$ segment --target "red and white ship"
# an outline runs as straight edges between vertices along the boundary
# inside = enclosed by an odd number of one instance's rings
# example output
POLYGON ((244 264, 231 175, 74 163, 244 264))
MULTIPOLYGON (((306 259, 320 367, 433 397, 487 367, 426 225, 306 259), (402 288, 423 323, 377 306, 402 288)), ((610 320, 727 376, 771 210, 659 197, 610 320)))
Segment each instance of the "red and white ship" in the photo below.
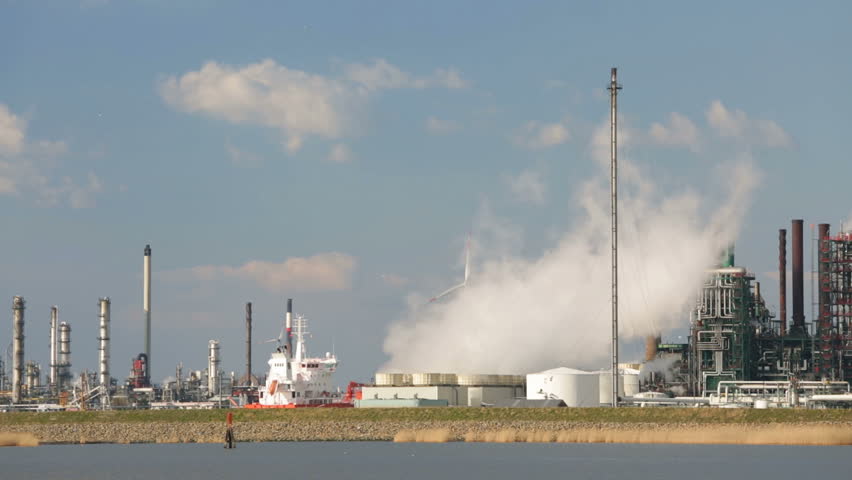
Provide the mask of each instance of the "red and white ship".
POLYGON ((305 343, 307 320, 302 315, 292 316, 292 302, 288 299, 288 308, 282 333, 277 340, 278 346, 268 362, 269 370, 265 384, 258 389, 259 403, 246 405, 246 408, 285 408, 308 407, 353 407, 351 384, 345 397, 333 388, 332 381, 339 361, 334 354, 327 352, 324 357, 312 357, 308 355, 305 343))

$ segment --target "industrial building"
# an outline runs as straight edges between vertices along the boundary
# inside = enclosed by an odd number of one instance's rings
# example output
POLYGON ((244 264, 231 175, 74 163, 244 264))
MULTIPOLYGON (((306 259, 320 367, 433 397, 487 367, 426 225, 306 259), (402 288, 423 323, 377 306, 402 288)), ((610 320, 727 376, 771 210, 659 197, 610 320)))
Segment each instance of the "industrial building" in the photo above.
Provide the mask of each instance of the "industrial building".
POLYGON ((656 357, 674 360, 668 381, 662 373, 650 388, 696 396, 718 395, 720 385, 732 387, 758 381, 766 385, 787 385, 786 389, 802 390, 808 381, 848 390, 848 382, 852 381, 852 247, 852 235, 845 232, 831 237, 828 224, 818 225, 817 249, 816 290, 818 297, 818 314, 808 323, 805 318, 804 302, 803 219, 792 220, 792 322, 788 325, 786 315, 786 229, 779 230, 779 287, 780 307, 777 315, 768 308, 761 293, 761 285, 746 268, 734 264, 733 248, 726 252, 717 268, 709 270, 690 316, 689 342, 684 344, 658 343, 656 357))
POLYGON ((516 375, 474 375, 439 373, 417 373, 413 374, 391 373, 376 373, 376 385, 364 385, 361 390, 361 400, 355 403, 359 407, 435 406, 489 406, 503 400, 524 397, 524 377, 516 375))

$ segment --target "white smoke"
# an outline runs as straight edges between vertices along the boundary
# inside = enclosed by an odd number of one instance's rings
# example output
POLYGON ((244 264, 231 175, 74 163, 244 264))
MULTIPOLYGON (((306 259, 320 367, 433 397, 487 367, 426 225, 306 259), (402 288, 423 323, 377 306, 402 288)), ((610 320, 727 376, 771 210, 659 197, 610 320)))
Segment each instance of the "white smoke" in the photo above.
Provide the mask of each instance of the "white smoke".
MULTIPOLYGON (((467 287, 437 303, 410 309, 406 318, 392 325, 383 346, 390 359, 381 371, 483 373, 527 373, 558 366, 594 369, 604 366, 610 354, 611 324, 611 277, 609 165, 597 177, 586 182, 575 197, 582 213, 571 230, 562 235, 554 247, 533 260, 512 256, 505 248, 475 248, 476 262, 467 287)), ((688 324, 686 312, 702 282, 705 270, 716 263, 720 250, 735 238, 759 175, 748 161, 726 168, 726 184, 719 186, 721 202, 705 198, 690 190, 662 195, 635 165, 622 161, 619 188, 619 303, 620 337, 623 342, 688 324)), ((506 237, 516 249, 519 229, 486 218, 474 245, 485 242, 483 233, 506 237)))

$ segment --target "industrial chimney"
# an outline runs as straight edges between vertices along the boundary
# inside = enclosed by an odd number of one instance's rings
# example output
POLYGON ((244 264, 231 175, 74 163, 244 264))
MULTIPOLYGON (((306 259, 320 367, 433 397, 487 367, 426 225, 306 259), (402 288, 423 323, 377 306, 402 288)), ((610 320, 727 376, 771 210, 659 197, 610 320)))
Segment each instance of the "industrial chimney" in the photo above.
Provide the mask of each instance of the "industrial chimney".
POLYGON ((56 306, 51 307, 50 330, 49 334, 50 340, 49 380, 49 383, 51 390, 58 394, 58 376, 57 372, 58 366, 58 344, 59 340, 58 329, 58 307, 56 306))
POLYGON ((791 330, 799 334, 805 333, 804 305, 803 263, 803 220, 797 219, 792 221, 792 277, 793 301, 792 324, 791 330))
POLYGON ((13 299, 13 381, 13 403, 20 403, 22 400, 22 388, 24 380, 24 316, 25 302, 22 296, 15 296, 13 299))
POLYGON ((209 343, 208 368, 208 392, 211 396, 219 393, 219 362, 220 364, 219 355, 219 342, 216 340, 210 340, 209 343))
POLYGON ((287 299, 287 308, 285 325, 287 338, 286 337, 287 345, 287 354, 292 357, 293 353, 292 346, 292 299, 287 299))
POLYGON ((99 360, 98 383, 103 389, 101 399, 102 404, 109 401, 107 397, 110 385, 110 375, 109 371, 110 353, 110 310, 111 302, 108 297, 99 298, 99 334, 98 338, 99 344, 99 360))
POLYGON ((246 306, 246 375, 245 386, 252 386, 252 350, 251 346, 252 330, 252 303, 247 301, 246 306))
POLYGON ((150 386, 151 358, 150 340, 151 338, 151 246, 147 244, 144 250, 143 265, 143 307, 145 327, 144 332, 144 351, 146 359, 146 373, 145 384, 150 386))
POLYGON ((781 335, 786 335, 787 327, 787 307, 786 284, 786 229, 780 229, 779 232, 779 317, 780 324, 779 331, 781 335))

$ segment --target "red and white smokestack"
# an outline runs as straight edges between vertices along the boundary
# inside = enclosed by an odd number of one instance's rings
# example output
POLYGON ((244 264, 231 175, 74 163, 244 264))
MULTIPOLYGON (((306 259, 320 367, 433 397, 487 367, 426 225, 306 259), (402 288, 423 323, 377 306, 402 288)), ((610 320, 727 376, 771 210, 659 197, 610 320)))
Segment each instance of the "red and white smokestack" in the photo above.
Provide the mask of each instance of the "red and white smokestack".
POLYGON ((287 342, 288 354, 292 356, 293 355, 292 338, 292 299, 287 299, 287 308, 285 324, 287 338, 287 342))

